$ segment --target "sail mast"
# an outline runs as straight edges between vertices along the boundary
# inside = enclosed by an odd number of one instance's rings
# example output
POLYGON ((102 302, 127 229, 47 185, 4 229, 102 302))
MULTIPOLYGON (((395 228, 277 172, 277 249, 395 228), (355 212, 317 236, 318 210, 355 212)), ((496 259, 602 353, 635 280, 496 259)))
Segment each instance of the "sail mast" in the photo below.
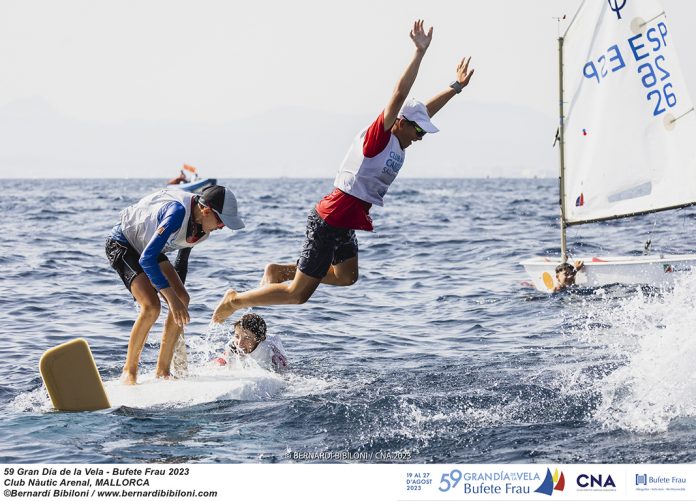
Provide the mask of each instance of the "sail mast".
POLYGON ((559 140, 560 170, 559 183, 560 201, 559 199, 561 216, 560 220, 561 232, 561 258, 562 262, 566 262, 568 258, 567 254, 566 233, 565 200, 564 174, 565 167, 564 144, 564 103, 563 80, 563 37, 558 37, 559 69, 559 140))

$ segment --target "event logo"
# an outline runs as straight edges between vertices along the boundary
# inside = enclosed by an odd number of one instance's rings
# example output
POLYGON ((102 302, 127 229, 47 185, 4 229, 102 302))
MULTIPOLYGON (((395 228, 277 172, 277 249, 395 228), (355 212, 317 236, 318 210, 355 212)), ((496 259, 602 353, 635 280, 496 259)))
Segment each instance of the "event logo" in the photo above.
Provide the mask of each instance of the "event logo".
POLYGON ((577 477, 576 482, 579 487, 584 489, 607 490, 616 490, 616 485, 611 475, 601 475, 603 474, 595 475, 582 474, 577 477))
POLYGON ((655 491, 663 491, 668 490, 673 491, 686 490, 687 477, 678 474, 666 475, 655 475, 644 473, 635 475, 635 485, 637 490, 642 491, 648 490, 655 491))
POLYGON ((619 0, 608 0, 609 5, 612 11, 616 13, 618 19, 621 19, 621 15, 620 12, 625 6, 627 0, 623 0, 619 6, 619 0))
POLYGON ((547 468, 547 472, 542 484, 534 491, 550 496, 553 494, 553 491, 563 491, 565 486, 565 479, 562 471, 559 473, 558 469, 555 469, 553 475, 551 474, 550 469, 547 468))
MULTIPOLYGON (((510 471, 506 470, 492 471, 463 471, 456 469, 451 471, 443 473, 438 488, 440 492, 447 492, 458 487, 460 480, 463 484, 457 489, 465 495, 508 495, 530 494, 533 486, 542 479, 538 472, 533 470, 525 471, 510 471)), ((551 489, 553 490, 554 481, 548 471, 547 477, 551 483, 551 489)), ((542 485, 547 483, 546 479, 542 485)))

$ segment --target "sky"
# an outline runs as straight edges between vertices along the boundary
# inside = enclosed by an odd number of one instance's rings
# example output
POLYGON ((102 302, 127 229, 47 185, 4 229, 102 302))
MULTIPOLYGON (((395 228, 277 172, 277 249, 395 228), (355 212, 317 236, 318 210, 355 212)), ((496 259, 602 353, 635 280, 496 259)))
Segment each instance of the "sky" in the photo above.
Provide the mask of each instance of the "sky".
MULTIPOLYGON (((176 175, 180 163, 198 164, 204 174, 220 177, 253 177, 259 170, 254 156, 276 141, 285 155, 279 168, 268 166, 263 175, 332 176, 355 133, 381 111, 414 50, 408 34, 414 20, 420 18, 435 29, 432 41, 411 94, 424 101, 448 85, 460 58, 471 55, 476 73, 469 87, 442 111, 443 131, 417 154, 410 175, 552 175, 556 156, 547 149, 557 118, 557 39, 559 24, 554 18, 567 14, 562 30, 580 5, 580 0, 436 0, 353 0, 343 3, 312 0, 255 2, 155 0, 0 0, 0 134, 0 177, 78 177, 87 175, 144 177, 176 175), (494 145, 510 138, 520 155, 501 156, 474 145, 494 145), (319 155, 312 155, 307 141, 321 143, 319 155), (529 136, 515 138, 521 126, 529 136)), ((663 0, 691 95, 696 95, 696 63, 685 50, 696 47, 695 2, 663 0)))

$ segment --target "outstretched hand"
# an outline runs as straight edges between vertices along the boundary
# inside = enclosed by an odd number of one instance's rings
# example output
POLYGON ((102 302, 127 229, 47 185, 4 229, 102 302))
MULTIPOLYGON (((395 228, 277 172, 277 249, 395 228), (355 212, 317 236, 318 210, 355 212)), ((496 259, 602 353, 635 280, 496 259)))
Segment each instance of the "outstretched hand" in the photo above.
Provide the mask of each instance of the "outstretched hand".
POLYGON ((456 69, 457 75, 457 80, 461 85, 462 87, 466 87, 474 73, 475 69, 469 69, 469 65, 471 57, 466 57, 461 60, 456 69))
POLYGON ((410 37, 413 41, 417 49, 417 50, 425 52, 430 44, 432 39, 433 27, 431 26, 426 34, 423 27, 424 20, 415 20, 413 28, 410 33, 410 37))

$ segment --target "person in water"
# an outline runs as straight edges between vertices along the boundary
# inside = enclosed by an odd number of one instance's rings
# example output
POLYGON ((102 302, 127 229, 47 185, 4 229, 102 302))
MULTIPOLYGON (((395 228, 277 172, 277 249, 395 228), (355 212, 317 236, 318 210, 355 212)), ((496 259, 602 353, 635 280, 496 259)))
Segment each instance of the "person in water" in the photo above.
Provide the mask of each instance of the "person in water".
POLYGON ((422 19, 414 23, 410 37, 415 46, 415 53, 399 80, 387 105, 374 122, 356 136, 339 170, 334 183, 335 189, 310 210, 306 228, 306 238, 297 264, 267 264, 260 287, 243 293, 228 290, 214 312, 212 321, 220 323, 240 308, 280 304, 302 304, 310 298, 320 283, 339 286, 350 286, 358 280, 358 242, 354 230, 373 231, 373 224, 368 212, 373 204, 382 206, 385 194, 401 169, 405 159, 405 151, 412 143, 420 141, 426 134, 439 132, 430 119, 468 84, 475 71, 469 68, 470 58, 463 58, 456 67, 456 79, 445 89, 424 104, 414 99, 406 100, 418 74, 419 67, 432 39, 432 27, 425 33, 422 19))
POLYGON ((246 313, 234 325, 234 336, 229 342, 226 350, 223 355, 212 360, 215 364, 223 366, 230 364, 235 360, 249 358, 254 361, 261 367, 279 372, 285 370, 289 365, 279 337, 267 335, 267 325, 262 317, 253 313, 246 313))
POLYGON ((555 269, 557 284, 554 288, 554 292, 557 292, 575 284, 575 279, 578 272, 583 268, 584 264, 582 260, 576 260, 573 266, 568 262, 558 265, 555 269))
POLYGON ((189 180, 183 170, 180 170, 180 175, 176 177, 169 180, 167 184, 170 185, 175 185, 189 182, 189 180))
POLYGON ((110 263, 139 305, 139 313, 131 331, 126 359, 123 369, 122 382, 135 385, 141 352, 149 332, 159 315, 161 307, 159 296, 164 298, 169 308, 156 368, 156 377, 171 377, 170 368, 175 344, 183 333, 183 328, 189 321, 189 297, 182 279, 165 255, 174 250, 191 248, 206 240, 212 232, 225 227, 235 230, 243 228, 244 224, 238 215, 236 197, 230 189, 219 185, 207 188, 199 195, 179 190, 162 190, 147 196, 122 211, 119 223, 115 225, 106 241, 105 250, 110 263))

